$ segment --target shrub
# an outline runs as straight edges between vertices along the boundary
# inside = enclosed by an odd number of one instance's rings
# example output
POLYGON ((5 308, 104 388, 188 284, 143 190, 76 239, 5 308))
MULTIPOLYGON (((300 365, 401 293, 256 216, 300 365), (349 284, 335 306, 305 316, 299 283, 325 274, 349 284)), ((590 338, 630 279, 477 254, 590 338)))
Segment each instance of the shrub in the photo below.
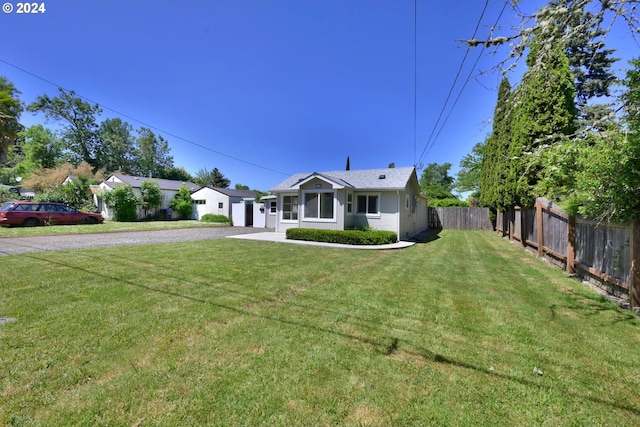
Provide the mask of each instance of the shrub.
POLYGON ((370 230, 366 231, 360 230, 326 230, 302 228, 291 228, 286 231, 286 239, 334 243, 356 245, 378 245, 394 243, 397 241, 397 235, 395 232, 379 230, 370 230))
POLYGON ((229 218, 228 217, 224 215, 210 214, 206 214, 202 216, 201 221, 205 222, 222 223, 229 223, 231 222, 229 218))
POLYGON ((139 203, 139 199, 135 195, 131 186, 127 184, 117 185, 113 191, 103 191, 102 196, 106 204, 114 210, 114 217, 115 221, 133 221, 137 220, 137 207, 139 203))
POLYGON ((428 204, 431 207, 469 207, 471 206, 469 202, 460 200, 456 198, 446 198, 444 199, 429 199, 428 204))
POLYGON ((191 217, 193 209, 193 201, 191 198, 190 192, 187 186, 183 184, 180 188, 178 193, 174 197, 171 201, 170 206, 173 210, 177 212, 181 217, 187 219, 191 217))

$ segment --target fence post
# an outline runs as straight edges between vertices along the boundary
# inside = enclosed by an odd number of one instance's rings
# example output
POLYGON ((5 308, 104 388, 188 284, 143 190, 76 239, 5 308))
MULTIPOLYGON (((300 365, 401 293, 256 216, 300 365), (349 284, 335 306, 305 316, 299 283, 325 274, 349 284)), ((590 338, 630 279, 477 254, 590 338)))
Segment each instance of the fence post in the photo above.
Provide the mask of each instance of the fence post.
POLYGON ((632 307, 640 307, 640 221, 636 220, 631 225, 631 236, 630 240, 631 258, 631 267, 629 289, 629 302, 632 307))
POLYGON ((538 257, 542 257, 544 254, 544 243, 543 216, 542 203, 537 200, 535 204, 536 212, 537 231, 538 251, 538 257))
POLYGON ((515 226, 515 207, 509 210, 509 240, 514 240, 515 226))
POLYGON ((567 256, 567 261, 566 270, 568 274, 573 274, 575 271, 575 231, 576 219, 574 215, 569 215, 568 220, 568 233, 567 256))
POLYGON ((526 242, 527 236, 526 237, 525 217, 525 209, 524 207, 520 207, 520 234, 521 246, 525 248, 526 248, 527 244, 526 242))

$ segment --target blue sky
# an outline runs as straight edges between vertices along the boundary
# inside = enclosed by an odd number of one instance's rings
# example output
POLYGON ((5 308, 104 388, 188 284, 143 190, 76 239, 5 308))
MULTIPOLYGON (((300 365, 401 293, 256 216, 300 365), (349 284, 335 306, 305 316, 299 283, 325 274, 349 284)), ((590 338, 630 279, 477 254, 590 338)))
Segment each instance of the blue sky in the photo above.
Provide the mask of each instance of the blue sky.
MULTIPOLYGON (((43 93, 55 96, 59 85, 103 106, 102 118, 121 117, 137 128, 147 125, 169 141, 175 164, 194 174, 201 168, 217 168, 234 183, 266 191, 293 173, 343 169, 349 155, 352 169, 385 167, 393 161, 397 167, 423 163, 453 163, 452 174, 457 171, 460 159, 488 134, 500 77, 499 73, 480 74, 495 65, 498 58, 484 54, 472 70, 480 50, 471 50, 437 129, 436 124, 467 49, 460 40, 471 38, 480 19, 478 38, 485 36, 500 14, 505 1, 490 0, 481 20, 486 0, 417 0, 417 33, 414 33, 414 0, 235 0, 187 1, 48 0, 43 14, 0 14, 0 26, 5 37, 0 55, 0 73, 15 84, 27 104, 43 93), (417 85, 414 81, 414 63, 417 67, 417 85), (468 75, 473 76, 460 95, 468 75), (450 105, 460 96, 453 111, 450 105)), ((617 31, 607 44, 618 49, 622 68, 631 55, 638 55, 638 46, 625 31, 617 31)), ((508 6, 499 21, 501 26, 515 25, 518 21, 508 6)), ((20 121, 26 125, 43 123, 45 118, 25 112, 20 121)), ((534 11, 543 1, 523 0, 520 8, 534 11)))

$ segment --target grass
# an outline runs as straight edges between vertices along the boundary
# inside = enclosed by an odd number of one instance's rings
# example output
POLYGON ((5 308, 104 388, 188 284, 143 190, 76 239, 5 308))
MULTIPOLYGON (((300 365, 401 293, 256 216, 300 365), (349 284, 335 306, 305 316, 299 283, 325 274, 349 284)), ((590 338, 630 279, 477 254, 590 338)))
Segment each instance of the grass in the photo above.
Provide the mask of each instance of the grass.
POLYGON ((108 232, 137 231, 171 229, 181 228, 204 227, 229 226, 224 224, 205 222, 194 220, 164 221, 119 222, 107 220, 103 224, 87 225, 88 224, 70 225, 61 225, 30 227, 0 227, 0 238, 5 237, 32 236, 47 235, 100 233, 108 232))
POLYGON ((17 319, 0 327, 0 425, 421 425, 639 425, 640 417, 640 321, 630 313, 618 310, 611 302, 490 232, 444 232, 436 240, 400 251, 357 251, 228 239, 174 244, 4 256, 0 286, 0 316, 17 319))

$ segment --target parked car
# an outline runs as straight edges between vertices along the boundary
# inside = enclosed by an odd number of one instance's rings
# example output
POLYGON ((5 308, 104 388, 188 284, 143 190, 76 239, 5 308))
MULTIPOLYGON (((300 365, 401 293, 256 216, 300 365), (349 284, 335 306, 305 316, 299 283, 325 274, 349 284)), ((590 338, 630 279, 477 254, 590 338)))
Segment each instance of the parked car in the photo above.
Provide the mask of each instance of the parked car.
POLYGON ((94 224, 103 223, 104 219, 100 214, 84 212, 78 211, 61 203, 16 201, 6 203, 0 207, 0 225, 5 226, 12 226, 21 225, 26 226, 49 225, 76 224, 94 224))

